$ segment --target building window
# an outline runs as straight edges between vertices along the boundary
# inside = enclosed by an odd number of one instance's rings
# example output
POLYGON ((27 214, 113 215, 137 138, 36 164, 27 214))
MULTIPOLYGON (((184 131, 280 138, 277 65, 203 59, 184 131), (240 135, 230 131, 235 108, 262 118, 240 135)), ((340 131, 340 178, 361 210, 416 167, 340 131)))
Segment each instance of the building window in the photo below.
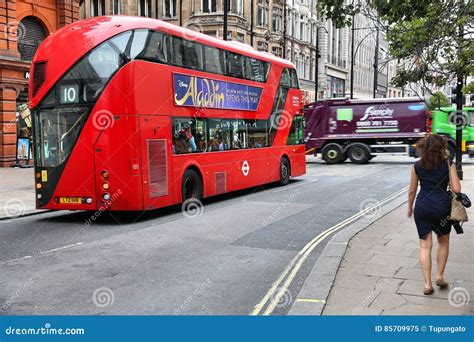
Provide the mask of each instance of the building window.
POLYGON ((212 13, 217 11, 217 3, 216 5, 217 0, 202 0, 202 12, 207 13, 212 13))
POLYGON ((31 61, 37 49, 43 40, 46 38, 47 34, 41 23, 33 16, 28 16, 20 21, 19 27, 22 28, 22 34, 19 39, 18 44, 18 49, 21 56, 21 60, 27 61, 31 61))
POLYGON ((121 12, 121 4, 120 0, 113 0, 112 3, 112 13, 115 15, 119 15, 121 12))
POLYGON ((168 18, 172 18, 176 17, 176 0, 163 0, 163 17, 168 18))
POLYGON ((258 0, 258 26, 268 26, 269 4, 268 0, 258 0))
POLYGON ((277 32, 281 32, 282 24, 282 10, 279 8, 275 7, 273 8, 272 17, 272 31, 277 32))
POLYGON ((244 15, 244 0, 235 0, 236 2, 236 6, 235 13, 238 15, 244 15))
POLYGON ((274 54, 276 56, 281 58, 283 53, 283 48, 281 47, 275 46, 273 47, 272 48, 272 54, 274 54))
POLYGON ((150 17, 151 13, 151 0, 138 0, 138 14, 141 16, 150 17))
POLYGON ((100 16, 105 15, 105 0, 93 0, 91 4, 91 16, 100 16))

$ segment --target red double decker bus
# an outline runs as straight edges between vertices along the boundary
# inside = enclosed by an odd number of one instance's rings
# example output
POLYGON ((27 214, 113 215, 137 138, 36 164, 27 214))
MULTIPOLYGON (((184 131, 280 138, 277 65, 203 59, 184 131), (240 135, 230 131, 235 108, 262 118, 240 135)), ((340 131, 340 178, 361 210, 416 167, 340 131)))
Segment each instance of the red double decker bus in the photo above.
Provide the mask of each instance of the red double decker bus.
POLYGON ((29 90, 30 104, 34 120, 35 180, 37 208, 83 210, 148 210, 179 203, 192 198, 202 198, 272 182, 288 183, 290 178, 305 174, 305 164, 301 96, 294 64, 238 43, 227 42, 157 20, 137 17, 109 16, 92 18, 69 25, 47 38, 39 48, 33 60, 29 90))

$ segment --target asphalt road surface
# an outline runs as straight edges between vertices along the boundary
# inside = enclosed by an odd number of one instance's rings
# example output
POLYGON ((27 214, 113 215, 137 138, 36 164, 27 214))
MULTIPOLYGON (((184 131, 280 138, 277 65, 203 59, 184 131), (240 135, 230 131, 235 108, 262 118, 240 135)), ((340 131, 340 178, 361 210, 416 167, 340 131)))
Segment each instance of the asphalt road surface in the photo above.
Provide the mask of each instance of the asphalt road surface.
MULTIPOLYGON (((185 217, 178 206, 141 214, 101 214, 93 224, 84 224, 91 214, 80 212, 54 212, 4 221, 0 221, 0 314, 18 315, 31 314, 135 314, 167 315, 188 314, 248 315, 254 309, 298 252, 318 234, 407 186, 412 159, 399 157, 378 157, 366 165, 347 164, 327 165, 313 158, 308 159, 307 175, 293 180, 285 187, 270 185, 206 200, 201 215, 191 218, 185 217)), ((291 283, 290 290, 295 297, 322 250, 326 239, 312 253, 291 283)), ((286 314, 291 306, 292 298, 286 298, 287 302, 277 307, 273 314, 286 314)))

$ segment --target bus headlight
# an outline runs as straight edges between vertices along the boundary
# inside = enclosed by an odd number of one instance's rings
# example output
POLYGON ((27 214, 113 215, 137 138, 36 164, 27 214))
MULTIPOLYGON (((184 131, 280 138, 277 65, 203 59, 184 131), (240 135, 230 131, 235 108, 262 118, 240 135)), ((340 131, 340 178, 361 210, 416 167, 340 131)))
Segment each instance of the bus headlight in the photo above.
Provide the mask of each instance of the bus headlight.
POLYGON ((111 200, 110 199, 110 195, 108 193, 104 193, 103 196, 102 196, 105 201, 111 200))
POLYGON ((101 176, 105 179, 108 179, 109 178, 109 174, 107 170, 106 172, 105 170, 101 172, 101 176))
POLYGON ((105 182, 102 184, 102 188, 105 190, 108 190, 110 188, 109 183, 105 182))
POLYGON ((37 196, 37 199, 41 200, 40 199, 42 198, 42 194, 37 194, 36 198, 37 196))
POLYGON ((86 203, 89 204, 93 203, 92 202, 92 198, 90 197, 89 197, 86 199, 86 203))

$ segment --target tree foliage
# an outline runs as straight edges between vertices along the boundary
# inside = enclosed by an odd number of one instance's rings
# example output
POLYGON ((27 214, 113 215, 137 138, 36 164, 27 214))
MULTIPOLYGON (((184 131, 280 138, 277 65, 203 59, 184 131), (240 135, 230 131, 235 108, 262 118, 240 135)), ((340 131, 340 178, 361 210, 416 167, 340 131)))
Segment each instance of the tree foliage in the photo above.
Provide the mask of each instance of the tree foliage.
POLYGON ((432 110, 443 107, 447 107, 451 106, 450 100, 440 91, 437 91, 431 96, 428 105, 428 109, 432 110))
POLYGON ((400 67, 392 80, 393 85, 400 87, 413 83, 425 85, 433 84, 438 86, 445 85, 453 81, 458 76, 474 75, 474 28, 473 24, 474 8, 474 0, 370 0, 363 2, 353 2, 347 6, 344 1, 332 0, 319 0, 318 5, 321 14, 327 19, 331 19, 337 27, 350 26, 352 15, 370 9, 376 12, 385 28, 391 57, 401 61, 400 67))

